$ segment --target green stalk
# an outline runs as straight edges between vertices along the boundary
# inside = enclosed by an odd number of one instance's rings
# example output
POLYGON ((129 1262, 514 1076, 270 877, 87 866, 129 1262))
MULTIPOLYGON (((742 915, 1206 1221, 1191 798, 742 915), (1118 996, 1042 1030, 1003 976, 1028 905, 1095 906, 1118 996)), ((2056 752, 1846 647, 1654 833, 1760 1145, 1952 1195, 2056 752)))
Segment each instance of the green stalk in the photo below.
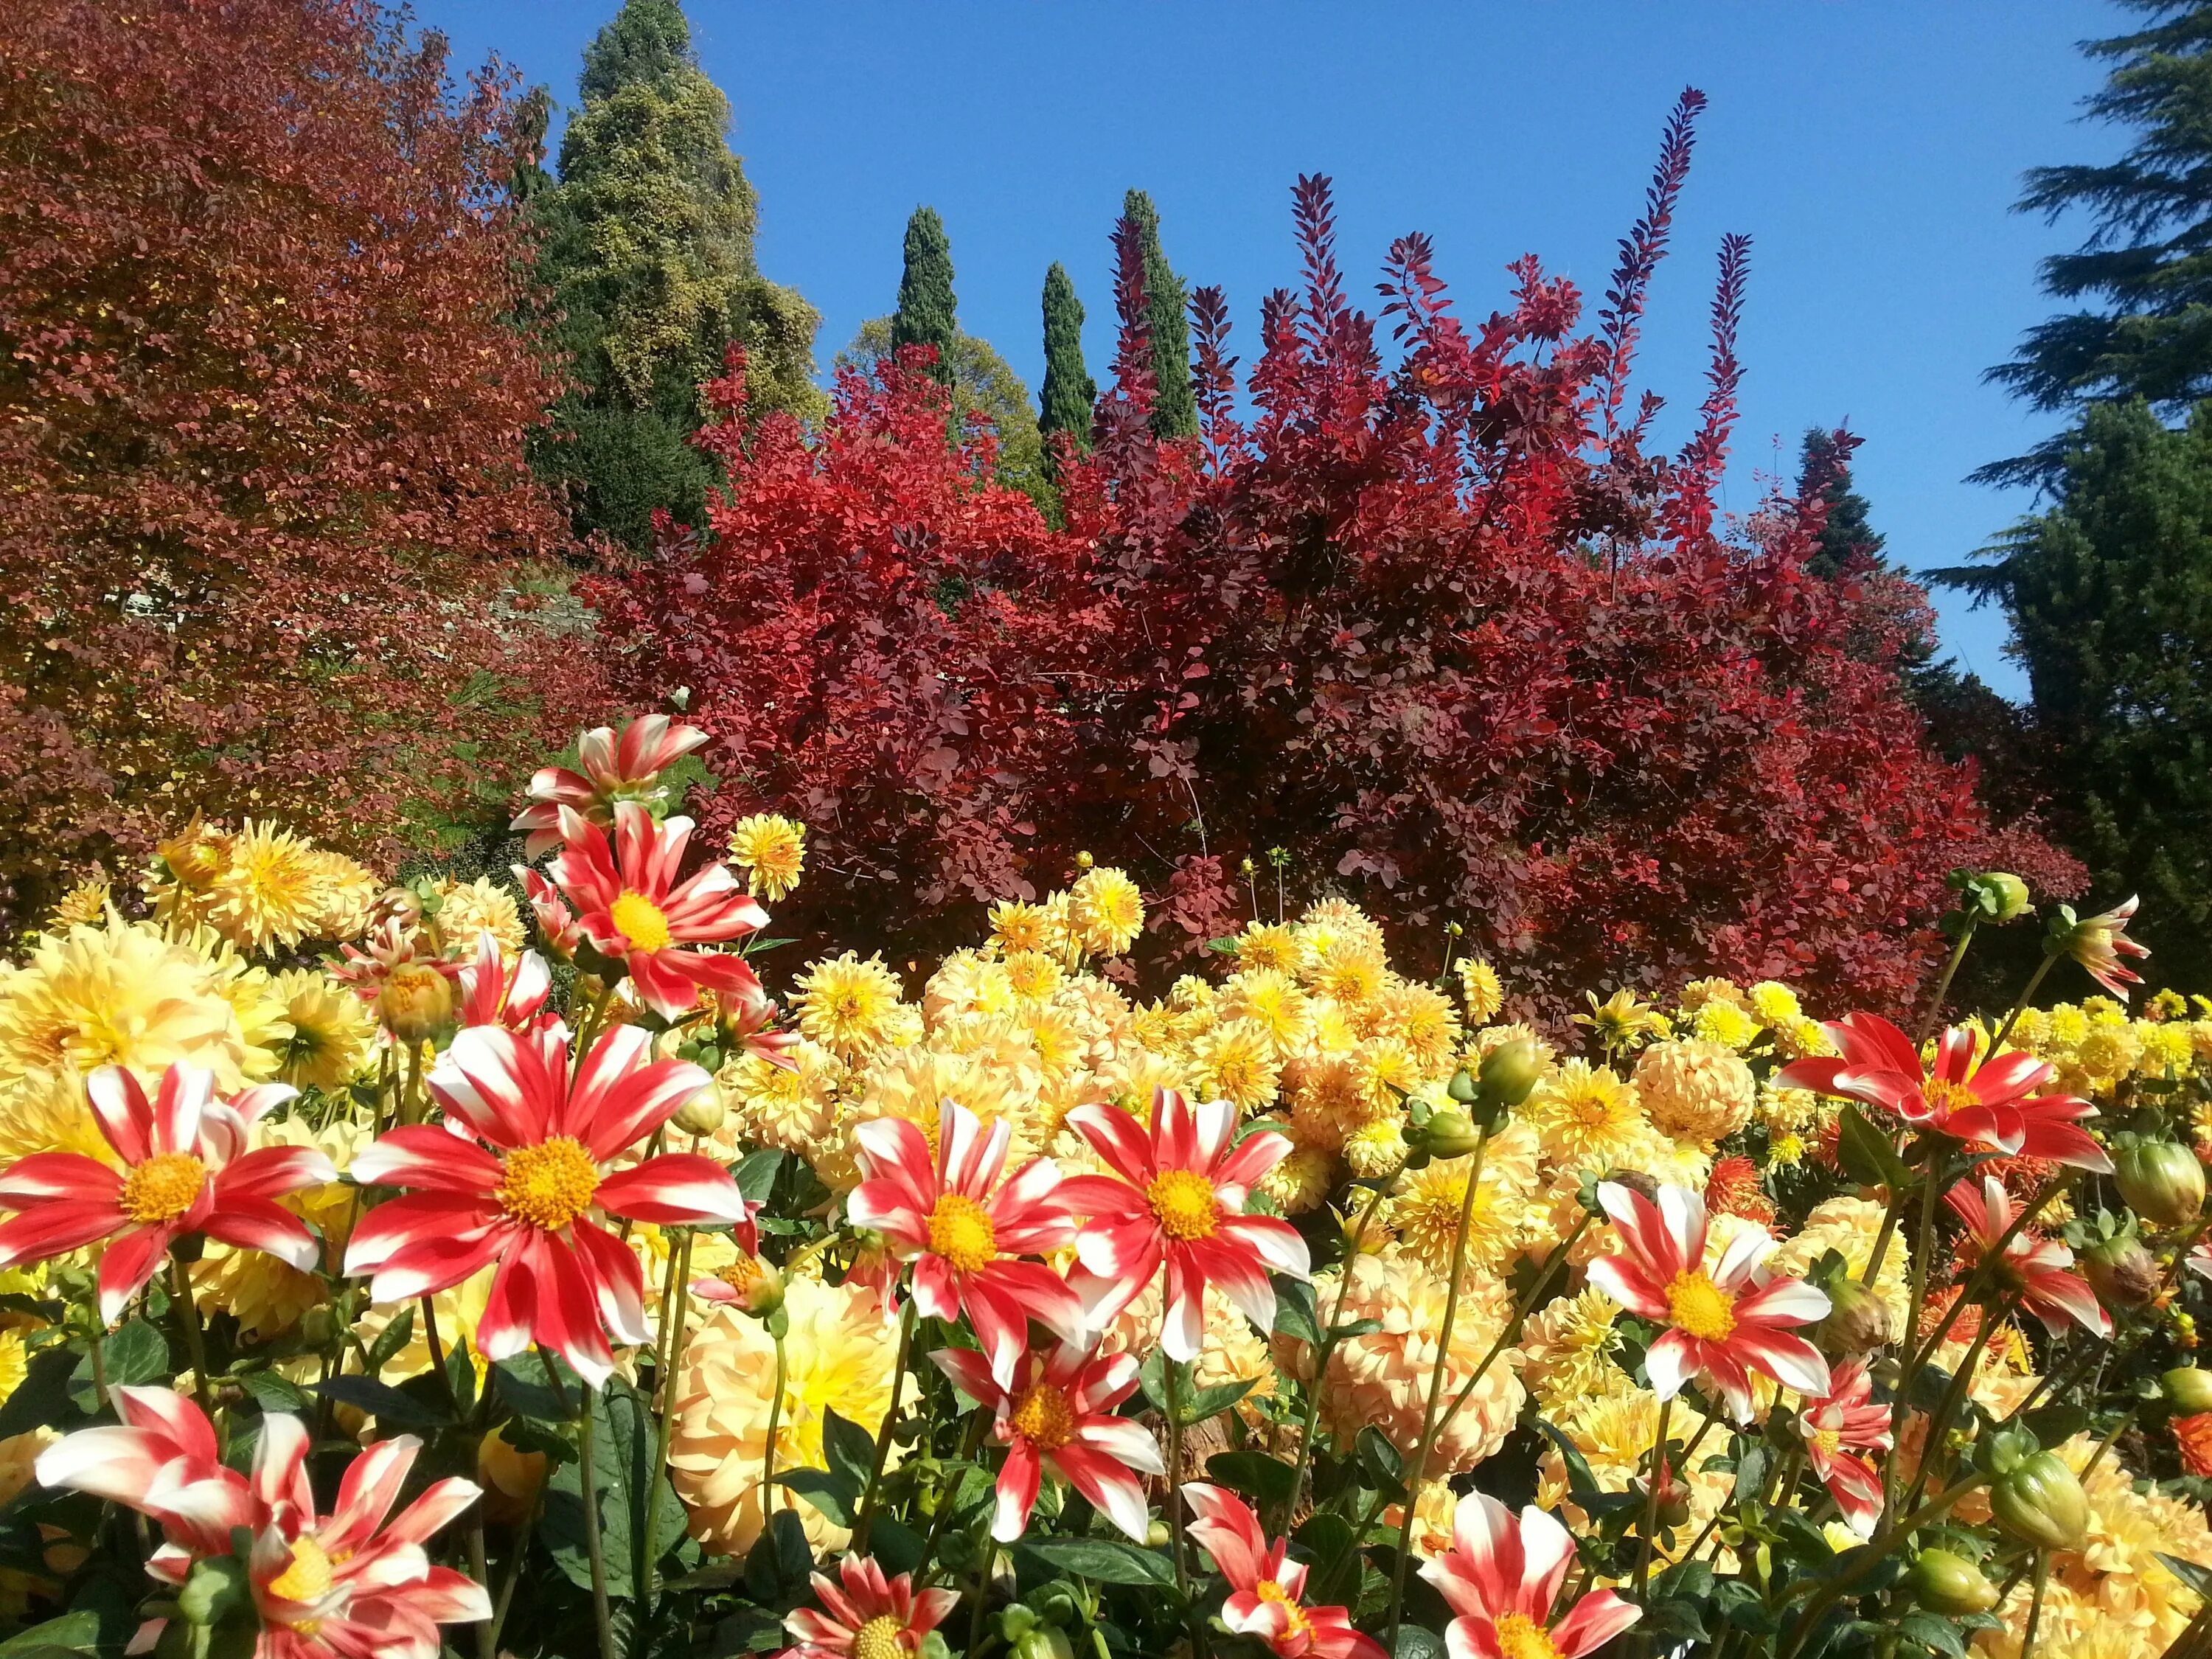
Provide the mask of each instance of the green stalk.
POLYGON ((661 1353, 657 1371, 660 1398, 655 1455, 648 1478, 641 1556, 636 1576, 641 1601, 639 1655, 641 1659, 650 1635, 656 1595, 659 1553, 659 1480, 667 1464, 672 1433, 677 1367, 680 1364, 688 1311, 690 1261, 695 1235, 687 1228, 678 1249, 670 1253, 670 1273, 675 1285, 675 1304, 672 1331, 666 1299, 664 1296, 661 1353))
POLYGON ((1321 1395, 1326 1372, 1335 1344, 1333 1333, 1340 1318, 1354 1262, 1358 1259, 1369 1224, 1387 1189, 1378 1182, 1360 1214, 1346 1252, 1332 1309, 1321 1331, 1314 1358, 1313 1376, 1308 1385, 1301 1435, 1291 1491, 1275 1530, 1286 1534, 1304 1494, 1310 1471, 1321 1395))
POLYGON ((870 1475, 849 1548, 854 1555, 864 1554, 878 1504, 890 1444, 898 1415, 902 1389, 915 1322, 915 1304, 909 1294, 902 1315, 892 1382, 892 1393, 878 1432, 870 1475))
POLYGON ((784 1332, 777 1320, 781 1310, 771 1317, 771 1334, 775 1346, 775 1372, 767 1439, 764 1451, 762 1502, 764 1530, 771 1518, 781 1403, 786 1383, 787 1366, 784 1332))
POLYGON ((204 1338, 186 1263, 173 1251, 170 1257, 172 1301, 193 1370, 195 1397, 203 1413, 213 1419, 212 1401, 207 1373, 208 1363, 204 1338))
POLYGON ((1463 1277, 1467 1231, 1480 1185, 1491 1129, 1485 1127, 1470 1157, 1470 1166, 1455 1236, 1445 1307, 1437 1339, 1437 1352, 1426 1395, 1420 1438, 1416 1445, 1393 1567, 1385 1652, 1395 1652, 1418 1493, 1428 1467, 1463 1277))
POLYGON ((1526 1320, 1550 1282, 1554 1269, 1590 1224, 1593 1218, 1585 1212, 1566 1237, 1559 1243, 1540 1265, 1530 1287, 1517 1304, 1510 1320, 1443 1415, 1434 1431, 1440 1440, 1498 1357, 1517 1340, 1526 1320))
MULTIPOLYGON (((1893 1407, 1891 1437, 1893 1445, 1902 1443, 1910 1379, 1915 1368, 1913 1358, 1926 1294, 1935 1224, 1935 1205, 1948 1162, 1945 1147, 1931 1137, 1929 1142, 1929 1164, 1924 1176, 1916 1243, 1909 1261, 1911 1285, 1908 1317, 1900 1338, 1900 1352, 1906 1359, 1893 1407)), ((1893 1513, 1896 1492, 1896 1462, 1894 1456, 1885 1460, 1883 1473, 1883 1513, 1893 1513)))
POLYGON ((1969 915, 1936 981, 1929 1005, 1916 1031, 1913 1041, 1916 1048, 1928 1040, 1938 1022, 1945 997, 1962 962, 1979 920, 1978 916, 1969 915))
POLYGON ((2006 1018, 1991 1041, 1984 1062, 2000 1050, 2052 966, 2064 953, 2061 952, 2045 954, 2009 1011, 2006 1018))
POLYGON ((1196 1603, 1190 1601, 1190 1583, 1181 1489, 1182 1434, 1182 1402, 1177 1385, 1180 1365, 1171 1356, 1164 1356, 1163 1376, 1167 1423, 1167 1477, 1166 1507, 1176 1587, 1188 1606, 1188 1621, 1192 1654, 1205 1659, 1208 1650, 1206 1623, 1196 1603))
POLYGON ((2039 1548, 2036 1553, 2033 1592, 2028 1617, 2018 1659, 2031 1659, 2039 1631, 2048 1576, 2048 1550, 2039 1548))
POLYGON ((1655 1437, 1651 1466, 1647 1480, 1647 1498, 1634 1577, 1634 1599, 1641 1601, 1645 1592, 1651 1559, 1655 1552, 1661 1494, 1665 1482, 1665 1451, 1673 1401, 1671 1396, 1661 1402, 1655 1437))
MULTIPOLYGON (((603 1530, 595 1472, 595 1425, 592 1407, 596 1390, 586 1384, 583 1390, 579 1442, 580 1480, 584 1502, 586 1551, 592 1586, 594 1621, 601 1659, 617 1659, 605 1576, 603 1530)), ((550 1353, 541 1346, 538 1351, 550 1383, 565 1413, 568 1409, 565 1390, 550 1353)))

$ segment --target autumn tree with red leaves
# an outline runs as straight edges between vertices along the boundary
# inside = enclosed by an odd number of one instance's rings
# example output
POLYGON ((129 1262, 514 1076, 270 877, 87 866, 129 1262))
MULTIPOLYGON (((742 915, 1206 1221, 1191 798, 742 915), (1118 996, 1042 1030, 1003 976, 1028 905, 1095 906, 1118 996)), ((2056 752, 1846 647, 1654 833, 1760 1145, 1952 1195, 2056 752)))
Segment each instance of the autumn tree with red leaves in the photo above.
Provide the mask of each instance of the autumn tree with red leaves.
POLYGON ((1807 570, 1822 526, 1824 478, 1729 523, 1713 505, 1734 423, 1748 243, 1723 244, 1709 387, 1690 441, 1671 455, 1653 447, 1656 397, 1631 395, 1635 340, 1689 160, 1695 94, 1676 109, 1650 196, 1592 331, 1574 286, 1520 260, 1508 306, 1472 324, 1455 314, 1422 236, 1394 245, 1380 288, 1396 362, 1345 295, 1326 180, 1301 179, 1294 199, 1304 281, 1263 306, 1258 360, 1239 387, 1223 296, 1203 289, 1191 300, 1201 434, 1157 441, 1142 258, 1135 227, 1119 228, 1121 345, 1089 456, 1063 455, 1064 534, 989 479, 987 434, 948 449, 940 398, 915 363, 840 385, 836 417, 814 437, 774 422, 747 435, 729 383, 713 443, 732 480, 702 538, 671 545, 601 595, 641 696, 684 683, 724 781, 708 823, 768 806, 806 818, 829 876, 779 909, 779 922, 921 948, 966 935, 982 902, 1056 884, 1081 850, 1129 866, 1152 894, 1157 946, 1171 956, 1240 924, 1252 902, 1238 865, 1285 848, 1294 891, 1342 890, 1387 921, 1404 957, 1441 958, 1447 921, 1499 966, 1526 1012, 1558 1018, 1592 985, 1660 988, 1710 972, 1788 978, 1864 1006, 1909 1001, 1953 866, 1994 860, 2068 894, 2080 871, 2030 833, 1992 829, 1966 769, 1941 763, 1899 691, 1899 658, 1928 625, 1926 605, 1807 570))
POLYGON ((30 867, 136 856, 156 825, 190 813, 270 816, 364 852, 388 850, 408 815, 436 811, 514 771, 580 712, 575 654, 550 644, 517 569, 562 544, 562 519, 524 466, 523 441, 556 390, 538 347, 519 325, 527 273, 503 195, 514 167, 508 82, 486 72, 453 94, 439 38, 413 40, 367 0, 15 0, 0 38, 0 924, 46 902, 30 867))

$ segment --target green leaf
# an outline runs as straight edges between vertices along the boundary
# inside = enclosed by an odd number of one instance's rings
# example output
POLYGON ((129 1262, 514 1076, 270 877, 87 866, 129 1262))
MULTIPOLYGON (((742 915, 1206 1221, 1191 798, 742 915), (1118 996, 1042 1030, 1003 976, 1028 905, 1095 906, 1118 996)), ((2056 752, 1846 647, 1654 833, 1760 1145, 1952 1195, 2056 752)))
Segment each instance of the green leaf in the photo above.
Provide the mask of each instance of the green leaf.
POLYGON ((1910 1173, 1889 1138, 1874 1127, 1855 1104, 1846 1104, 1840 1114, 1838 1158, 1847 1175, 1863 1184, 1887 1186, 1894 1193, 1911 1182, 1910 1173))
POLYGON ((2206 1602, 2212 1603, 2212 1571, 2191 1561, 2160 1552, 2156 1553, 2156 1559, 2206 1602))
POLYGON ((450 1419, 443 1411, 434 1410, 399 1389, 365 1376, 348 1375, 331 1378, 315 1386, 318 1394, 334 1401, 353 1407, 376 1418, 380 1427, 409 1430, 435 1430, 450 1425, 450 1419))
POLYGON ((879 1514, 872 1524, 869 1538, 870 1553, 875 1557, 887 1573, 894 1575, 910 1572, 919 1568, 926 1547, 924 1537, 893 1517, 879 1514))
POLYGON ((313 1401, 303 1389, 273 1370, 259 1370, 235 1374, 230 1378, 254 1399, 263 1411, 304 1414, 312 1408, 313 1401))
POLYGON ((78 1608, 27 1629, 0 1644, 0 1659, 28 1659, 40 1650, 80 1652, 94 1649, 100 1642, 101 1620, 96 1610, 78 1608))
MULTIPOLYGON (((108 1386, 143 1384, 161 1380, 172 1374, 171 1352, 166 1334, 141 1318, 131 1317, 103 1340, 102 1355, 108 1386)), ((88 1413, 98 1409, 90 1355, 88 1350, 70 1376, 70 1396, 80 1409, 88 1413)))
POLYGON ((1163 1553, 1115 1540, 1087 1538, 1026 1540, 1018 1547, 1055 1571, 1103 1583, 1171 1589, 1176 1583, 1172 1566, 1163 1553))
POLYGON ((1357 1600, 1364 1566, 1352 1522, 1341 1516, 1325 1511, 1315 1514, 1297 1529, 1293 1540, 1300 1549, 1310 1554, 1312 1562, 1304 1599, 1311 1605, 1352 1605, 1357 1600))
POLYGON ((767 1201, 785 1154, 776 1148, 761 1148, 747 1154, 732 1168, 732 1177, 742 1195, 748 1200, 758 1203, 767 1201))
POLYGON ((73 1369, 76 1361, 68 1347, 57 1346, 37 1352, 29 1360, 26 1377, 0 1407, 0 1439, 36 1429, 59 1425, 72 1409, 73 1369))
POLYGON ((1568 1472, 1571 1494, 1580 1506, 1587 1510, 1590 1500, 1597 1499, 1603 1495, 1583 1455, 1557 1426, 1540 1417, 1535 1425, 1552 1440, 1559 1451, 1568 1472))
POLYGON ((1389 1497, 1402 1499, 1405 1492, 1403 1460, 1395 1445, 1371 1424, 1362 1427, 1356 1439, 1355 1452, 1357 1466, 1369 1486, 1389 1497))
POLYGON ((2090 1413, 2078 1404, 2057 1401, 2022 1414, 2021 1422, 2044 1447, 2058 1446, 2090 1427, 2090 1413))
POLYGON ((1255 1385, 1253 1378, 1213 1385, 1197 1390, 1179 1401, 1181 1421, 1185 1428, 1205 1421, 1232 1407, 1247 1395, 1255 1385))
POLYGON ((365 1373, 370 1376, 379 1376, 386 1364, 409 1344, 414 1331, 415 1311, 412 1306, 404 1306, 379 1334, 368 1349, 365 1373))
POLYGON ((863 1488, 842 1477, 823 1470, 806 1468, 778 1474, 778 1484, 811 1504, 837 1526, 849 1528, 854 1524, 863 1488))
POLYGON ((1340 1324, 1332 1327, 1328 1334, 1331 1342, 1348 1340, 1379 1331, 1383 1328, 1379 1319, 1365 1318, 1340 1324))
POLYGON ((493 1366, 499 1398, 511 1413, 544 1425, 566 1422, 569 1417, 562 1401, 544 1382, 535 1362, 525 1372, 513 1362, 502 1360, 493 1366))
POLYGON ((1257 1499, 1262 1506, 1284 1506, 1291 1501, 1298 1471, 1290 1465, 1257 1451, 1233 1451, 1217 1454, 1207 1459, 1206 1473, 1217 1483, 1257 1499))
POLYGON ((1932 1650, 1952 1656, 1954 1659, 1966 1659, 1966 1648, 1958 1627, 1949 1620, 1924 1613, 1911 1613, 1900 1621, 1899 1631, 1905 1637, 1932 1650))
POLYGON ((831 1409, 825 1409, 823 1434, 824 1454, 830 1472, 850 1481, 855 1493, 864 1492, 872 1475, 875 1456, 875 1437, 855 1423, 848 1420, 831 1409))
POLYGON ((1397 1634, 1393 1659, 1443 1659, 1445 1650, 1443 1644, 1437 1636, 1417 1626, 1402 1624, 1397 1634))
MULTIPOLYGON (((599 1510, 605 1569, 609 1595, 628 1599, 636 1595, 636 1557, 642 1548, 648 1503, 657 1504, 656 1550, 662 1555, 679 1544, 684 1534, 685 1512, 656 1462, 657 1445, 653 1415, 634 1389, 617 1381, 590 1395, 596 1502, 599 1510)), ((562 1465, 549 1480, 542 1526, 549 1550, 571 1583, 587 1589, 591 1582, 585 1525, 586 1512, 580 1461, 562 1465)))
POLYGON ((1168 1358, 1164 1348, 1155 1346, 1140 1364, 1139 1376, 1140 1389, 1147 1401, 1164 1414, 1168 1409, 1167 1367, 1175 1363, 1168 1358))
POLYGON ((1320 1340, 1318 1313, 1313 1290, 1308 1282, 1279 1274, 1270 1276, 1276 1296, 1276 1315, 1273 1323, 1274 1330, 1310 1346, 1318 1346, 1320 1340))

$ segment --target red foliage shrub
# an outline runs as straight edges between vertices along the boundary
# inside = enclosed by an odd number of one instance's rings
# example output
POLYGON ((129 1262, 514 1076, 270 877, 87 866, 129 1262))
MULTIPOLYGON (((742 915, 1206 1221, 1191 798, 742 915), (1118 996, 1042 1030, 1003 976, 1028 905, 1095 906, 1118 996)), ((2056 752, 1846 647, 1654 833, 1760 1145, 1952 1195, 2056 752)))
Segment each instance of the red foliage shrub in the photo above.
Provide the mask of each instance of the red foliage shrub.
POLYGON ((1649 453, 1655 398, 1626 398, 1635 331, 1689 152, 1686 99, 1595 332, 1579 334, 1577 290, 1521 260, 1510 306, 1469 328, 1453 315, 1419 236, 1394 246, 1381 293, 1403 356, 1385 366, 1370 320, 1345 300, 1324 180, 1302 180, 1296 195, 1304 288, 1268 299, 1242 419, 1221 295, 1200 290, 1192 306, 1206 419, 1198 441, 1154 441, 1141 265, 1129 227, 1120 230, 1121 346, 1090 459, 1064 458, 1065 534, 988 480, 985 436, 948 448, 940 398, 913 364, 839 385, 837 416, 815 438, 773 421, 748 441, 735 410, 709 436, 732 477, 705 538, 670 546, 600 596, 641 696, 684 682, 725 783, 708 822, 769 805, 808 820, 829 873, 779 909, 779 927, 880 922, 884 944, 933 943, 974 927, 978 902, 1060 881, 1079 849, 1125 863, 1154 890, 1161 945, 1182 950, 1243 919, 1237 860, 1288 848, 1295 889, 1340 888, 1440 954, 1440 923, 1458 919, 1534 1012, 1555 1017, 1593 985, 1668 986, 1710 971, 1809 981, 1861 1006, 1897 1006, 1919 979, 1950 867, 1995 859, 2063 893, 2080 872, 2031 835, 1994 836, 1964 770, 1932 757, 1893 666, 1928 614, 1908 587, 1824 580, 1803 568, 1820 526, 1822 479, 1717 534, 1713 496, 1731 428, 1747 244, 1723 245, 1711 385, 1696 434, 1677 455, 1649 453))
POLYGON ((487 719, 482 702, 550 700, 545 731, 571 727, 575 672, 524 617, 512 562, 557 546, 562 520, 525 470, 521 443, 554 392, 537 344, 514 325, 526 269, 501 192, 513 169, 507 85, 484 75, 451 99, 437 37, 412 47, 368 0, 13 0, 0 39, 0 921, 44 902, 30 866, 131 854, 183 811, 275 816, 363 852, 387 845, 403 817, 466 789, 481 769, 505 777, 542 743, 529 718, 487 719))

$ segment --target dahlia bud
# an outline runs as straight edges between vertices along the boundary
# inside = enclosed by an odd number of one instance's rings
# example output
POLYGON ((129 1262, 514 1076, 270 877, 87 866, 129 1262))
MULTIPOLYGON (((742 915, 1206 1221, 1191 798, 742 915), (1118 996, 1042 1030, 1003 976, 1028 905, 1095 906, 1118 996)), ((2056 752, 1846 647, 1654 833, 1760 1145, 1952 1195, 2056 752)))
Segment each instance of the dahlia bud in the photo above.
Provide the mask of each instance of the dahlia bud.
POLYGON ((188 1624, 205 1628, 214 1626, 233 1614, 247 1612, 252 1607, 252 1592, 246 1563, 232 1554, 204 1559, 195 1563, 177 1599, 178 1612, 188 1624))
POLYGON ((2178 1412, 2194 1414, 2212 1411, 2212 1373, 2191 1366, 2179 1366, 2162 1373, 2161 1384, 2166 1399, 2178 1412))
POLYGON ((1482 1144, 1483 1136, 1468 1114, 1463 1110, 1448 1109, 1432 1112, 1419 1133, 1420 1145, 1434 1158, 1447 1159, 1468 1156, 1482 1144))
POLYGON ((1961 871, 1954 872, 1948 884, 1960 893, 1960 912, 1972 920, 2001 924, 2013 921, 2029 908, 2029 891, 2023 879, 2008 872, 1975 872, 1961 871))
POLYGON ((1893 1339, 1892 1322, 1888 1308, 1877 1293, 1843 1272, 1824 1286, 1830 1301, 1830 1312, 1815 1328, 1813 1338, 1824 1354, 1835 1361, 1847 1360, 1882 1347, 1893 1339))
POLYGON ((2036 1547, 2064 1550, 2077 1545, 2085 1534, 2088 1518, 2087 1496, 2072 1470, 2053 1452, 2039 1451, 2023 1459, 1998 1476, 1990 1492, 1990 1508, 1999 1523, 2019 1540, 2036 1547))
POLYGON ((2100 1297, 2109 1307, 2137 1308, 2148 1305, 2156 1295, 2164 1279, 2157 1261, 2131 1233, 2124 1233, 2088 1248, 2080 1259, 2085 1275, 2100 1297))
POLYGON ((301 1316, 299 1329, 301 1341, 310 1349, 321 1349, 336 1339, 339 1328, 336 1315, 328 1306, 319 1304, 309 1308, 301 1316))
POLYGON ((1659 1193, 1659 1184, 1656 1178, 1643 1171, 1622 1169, 1616 1169, 1607 1172, 1602 1180, 1626 1188, 1638 1194, 1648 1201, 1656 1203, 1659 1193))
POLYGON ((424 913, 422 902, 419 895, 406 887, 394 886, 380 895, 371 911, 371 931, 380 929, 386 923, 397 921, 404 931, 411 931, 421 925, 424 913))
POLYGON ((1997 1592, 1977 1565, 1948 1550, 1932 1548, 1923 1551, 1906 1575, 1906 1585, 1916 1601, 1930 1611, 1942 1615, 1960 1616, 1987 1612, 1997 1602, 1997 1592))
POLYGON ((451 1021, 454 1009, 451 981, 435 968, 420 962, 404 964, 393 971, 378 994, 376 1008, 380 1021, 394 1037, 403 1042, 417 1043, 432 1039, 451 1021))
POLYGON ((1073 1645, 1066 1632, 1051 1625, 1039 1625, 1032 1627, 1012 1645, 1012 1659, 1073 1659, 1073 1645))
POLYGON ((734 1304, 744 1313, 765 1321, 784 1304, 785 1283, 777 1267, 763 1257, 752 1255, 743 1257, 726 1269, 721 1275, 732 1291, 734 1304))
POLYGON ((1482 1103, 1497 1109, 1510 1109, 1523 1103, 1542 1076, 1542 1059, 1535 1045, 1526 1039, 1517 1039, 1500 1046, 1484 1058, 1480 1069, 1480 1096, 1482 1103))
POLYGON ((1455 1070, 1447 1085, 1447 1092, 1450 1099, 1462 1105, 1473 1105, 1480 1097, 1478 1085, 1474 1075, 1463 1065, 1455 1070))
POLYGON ((2142 1218, 2160 1227, 2179 1226, 2195 1219, 2202 1210, 2207 1192, 2203 1167, 2192 1151, 2174 1142, 2138 1141, 2119 1149, 2113 1156, 2115 1182, 2124 1201, 2142 1218))
POLYGON ((696 1138, 712 1135, 721 1127, 726 1116, 726 1108, 718 1090, 711 1085, 697 1091, 673 1115, 672 1121, 677 1128, 696 1138))

